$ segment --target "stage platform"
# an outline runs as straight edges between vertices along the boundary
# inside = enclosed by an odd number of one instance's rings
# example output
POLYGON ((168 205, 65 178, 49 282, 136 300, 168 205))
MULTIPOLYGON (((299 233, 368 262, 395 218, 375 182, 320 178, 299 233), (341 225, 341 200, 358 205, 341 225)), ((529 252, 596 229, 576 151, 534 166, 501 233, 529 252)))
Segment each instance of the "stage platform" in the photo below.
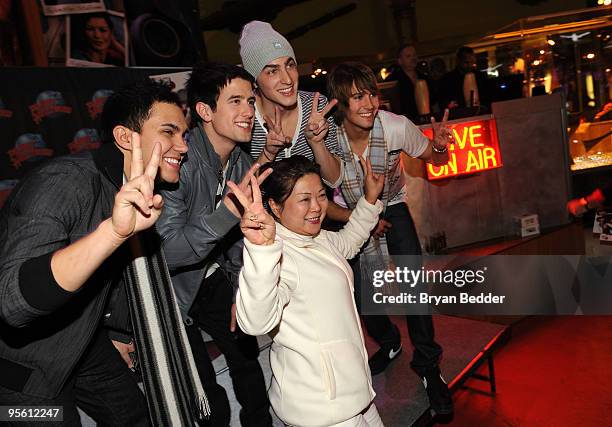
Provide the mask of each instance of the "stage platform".
MULTIPOLYGON (((457 389, 465 382, 480 364, 486 363, 493 367, 493 351, 510 337, 510 330, 508 326, 489 322, 439 315, 434 315, 434 321, 437 340, 444 350, 441 369, 452 390, 457 389)), ((410 368, 410 361, 412 357, 412 349, 408 335, 405 319, 399 316, 392 316, 392 320, 400 329, 404 349, 399 358, 391 363, 385 372, 374 377, 374 387, 377 394, 375 402, 386 427, 402 427, 427 425, 431 422, 432 416, 426 394, 420 379, 410 368)), ((219 356, 213 363, 218 374, 218 381, 227 391, 232 409, 232 426, 240 427, 238 419, 239 407, 232 392, 231 382, 223 356, 219 356)), ((269 338, 261 337, 260 344, 263 348, 260 357, 266 380, 269 384, 271 374, 269 362, 269 338)), ((366 345, 369 353, 373 354, 378 348, 373 341, 366 339, 366 345)), ((284 427, 283 423, 275 418, 275 426, 284 427)))

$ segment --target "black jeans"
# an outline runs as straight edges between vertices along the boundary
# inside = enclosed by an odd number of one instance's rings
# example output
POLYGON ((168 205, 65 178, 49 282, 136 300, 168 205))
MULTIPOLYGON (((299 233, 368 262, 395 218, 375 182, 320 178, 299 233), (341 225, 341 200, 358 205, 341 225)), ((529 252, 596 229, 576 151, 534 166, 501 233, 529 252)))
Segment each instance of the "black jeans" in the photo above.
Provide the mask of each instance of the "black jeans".
POLYGON ((271 426, 272 422, 263 373, 258 361, 259 350, 256 338, 245 334, 237 328, 235 333, 230 332, 231 310, 233 290, 221 269, 217 269, 200 289, 195 302, 189 313, 195 324, 185 326, 198 371, 211 406, 211 413, 210 427, 228 426, 230 421, 230 409, 226 391, 216 382, 216 375, 199 328, 207 332, 225 357, 236 397, 241 406, 240 419, 242 426, 271 426))
MULTIPOLYGON (((0 405, 8 405, 12 406, 29 405, 63 406, 63 422, 42 424, 46 425, 81 426, 80 417, 77 410, 77 405, 101 426, 150 426, 148 410, 144 396, 130 370, 110 341, 105 330, 99 329, 58 396, 50 399, 31 396, 0 387, 0 405)), ((2 425, 12 425, 16 427, 33 426, 41 426, 40 422, 25 422, 21 421, 2 425)))
MULTIPOLYGON (((437 368, 442 351, 440 345, 435 342, 433 320, 431 315, 406 315, 408 330, 414 349, 411 366, 421 377, 429 370, 437 368)), ((421 255, 421 249, 417 233, 410 213, 405 203, 401 203, 386 207, 384 219, 390 222, 392 226, 385 234, 390 255, 421 255)), ((364 315, 362 317, 367 333, 383 348, 397 347, 401 341, 399 331, 386 315, 364 315)), ((359 257, 355 257, 350 262, 355 278, 355 296, 357 305, 360 310, 361 303, 361 274, 359 266, 359 257)), ((399 259, 394 258, 395 266, 403 266, 399 259)))

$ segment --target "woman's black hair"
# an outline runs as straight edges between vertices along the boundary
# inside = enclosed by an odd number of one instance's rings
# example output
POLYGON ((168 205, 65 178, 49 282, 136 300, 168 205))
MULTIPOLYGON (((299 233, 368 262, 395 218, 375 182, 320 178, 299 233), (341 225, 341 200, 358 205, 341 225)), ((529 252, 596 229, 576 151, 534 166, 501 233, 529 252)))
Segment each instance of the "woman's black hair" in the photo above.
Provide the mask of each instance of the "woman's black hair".
POLYGON ((297 181, 304 176, 308 174, 315 174, 321 178, 319 165, 310 160, 306 156, 296 155, 272 163, 268 163, 260 168, 260 174, 271 167, 273 171, 262 184, 262 196, 265 206, 269 213, 273 214, 268 202, 271 198, 277 205, 282 206, 293 190, 297 181))

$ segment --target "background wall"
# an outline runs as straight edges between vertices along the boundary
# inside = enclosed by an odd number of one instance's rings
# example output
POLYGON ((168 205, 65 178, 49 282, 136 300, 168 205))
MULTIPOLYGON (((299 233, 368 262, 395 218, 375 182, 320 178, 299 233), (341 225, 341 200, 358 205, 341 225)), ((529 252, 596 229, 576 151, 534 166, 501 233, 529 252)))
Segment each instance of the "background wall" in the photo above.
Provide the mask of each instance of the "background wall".
POLYGON ((96 149, 102 143, 97 130, 100 124, 100 114, 108 96, 115 90, 126 84, 145 78, 146 76, 163 74, 172 71, 168 69, 100 68, 16 68, 0 67, 0 81, 11 83, 0 85, 0 208, 18 182, 25 174, 49 158, 66 154, 96 149))

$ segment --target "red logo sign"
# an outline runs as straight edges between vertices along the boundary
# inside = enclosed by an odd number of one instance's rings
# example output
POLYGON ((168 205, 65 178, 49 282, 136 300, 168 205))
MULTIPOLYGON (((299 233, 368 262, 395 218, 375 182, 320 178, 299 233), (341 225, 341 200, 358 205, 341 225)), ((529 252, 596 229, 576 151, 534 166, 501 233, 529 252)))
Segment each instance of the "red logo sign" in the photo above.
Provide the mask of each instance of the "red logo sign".
POLYGON ((33 141, 30 143, 23 143, 8 151, 11 162, 15 168, 19 168, 24 161, 37 157, 53 157, 53 151, 52 149, 36 147, 33 141))
MULTIPOLYGON (((485 119, 451 125, 454 143, 448 145, 449 160, 447 164, 440 166, 427 164, 427 172, 429 180, 441 179, 456 176, 476 173, 486 170, 502 167, 502 161, 500 152, 495 119, 485 119)), ((422 131, 429 139, 433 138, 433 132, 430 127, 422 131)))
POLYGON ((87 150, 93 150, 98 149, 101 145, 96 131, 92 129, 81 129, 75 136, 72 141, 68 145, 69 151, 72 153, 76 153, 87 150))
POLYGON ((61 113, 68 114, 72 112, 72 107, 67 106, 58 104, 57 99, 51 98, 41 100, 34 104, 29 106, 34 121, 37 125, 41 122, 43 118, 48 117, 54 116, 56 114, 61 113))

